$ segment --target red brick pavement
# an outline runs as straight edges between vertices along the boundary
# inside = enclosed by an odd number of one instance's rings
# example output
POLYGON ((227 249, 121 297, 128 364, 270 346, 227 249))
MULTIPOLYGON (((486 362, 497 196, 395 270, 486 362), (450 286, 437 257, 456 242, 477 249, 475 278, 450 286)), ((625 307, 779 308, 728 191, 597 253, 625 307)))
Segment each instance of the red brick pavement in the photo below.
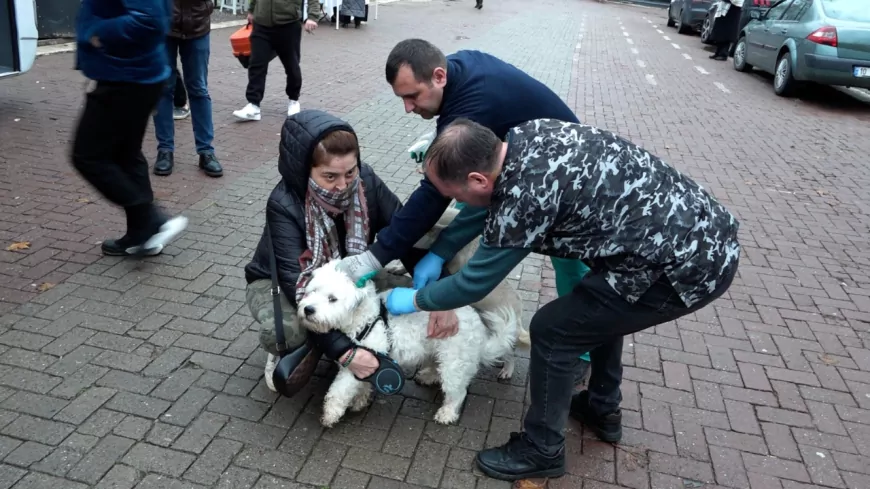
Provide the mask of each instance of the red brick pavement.
MULTIPOLYGON (((664 12, 581 0, 546 0, 535 5, 507 0, 472 14, 468 2, 398 3, 381 9, 381 19, 362 31, 320 31, 305 43, 323 47, 323 61, 305 63, 309 102, 352 117, 371 153, 398 153, 418 126, 393 112, 376 110, 384 99, 381 63, 391 44, 412 32, 449 46, 481 47, 517 61, 565 94, 583 120, 614 130, 650 148, 707 186, 740 217, 743 252, 740 275, 728 295, 696 315, 631 336, 624 354, 624 440, 615 446, 597 442, 572 421, 568 434, 568 476, 548 482, 551 489, 672 488, 797 489, 870 487, 870 283, 868 276, 868 107, 826 89, 806 100, 783 100, 773 96, 769 77, 736 73, 728 64, 710 61, 696 37, 681 36, 663 26, 664 12), (573 63, 560 61, 565 50, 573 51, 573 63)), ((68 55, 41 59, 35 73, 0 85, 2 184, 0 234, 6 242, 32 240, 31 250, 0 254, 3 306, 16 312, 0 317, 0 487, 165 487, 385 489, 425 487, 487 489, 507 487, 472 470, 473 451, 499 443, 521 425, 527 360, 509 384, 496 383, 491 371, 480 372, 458 425, 444 429, 430 422, 437 393, 410 384, 402 397, 383 399, 333 430, 322 431, 317 423, 324 381, 289 401, 267 392, 260 381, 262 358, 244 301, 244 284, 239 271, 258 236, 263 198, 275 176, 261 164, 272 158, 283 102, 273 76, 270 115, 259 125, 233 125, 228 118, 245 84, 231 57, 215 48, 212 82, 221 154, 231 172, 220 182, 197 174, 185 122, 179 125, 181 171, 156 185, 170 208, 189 210, 197 225, 162 256, 138 263, 96 256, 94 243, 119 228, 116 213, 96 200, 69 169, 64 150, 81 95, 68 55), (30 284, 61 281, 69 281, 37 296, 30 284), (52 160, 39 156, 52 147, 52 160)), ((514 276, 531 312, 555 295, 552 268, 534 257, 514 276)), ((414 178, 398 157, 378 164, 378 171, 399 187, 414 178)), ((216 33, 213 46, 225 45, 225 31, 216 33)))

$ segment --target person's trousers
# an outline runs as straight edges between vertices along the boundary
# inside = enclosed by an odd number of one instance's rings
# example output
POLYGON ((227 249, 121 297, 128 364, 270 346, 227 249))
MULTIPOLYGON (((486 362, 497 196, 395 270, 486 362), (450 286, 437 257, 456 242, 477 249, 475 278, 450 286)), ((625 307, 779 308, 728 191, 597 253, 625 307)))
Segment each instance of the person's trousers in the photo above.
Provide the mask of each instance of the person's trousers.
POLYGON ((176 65, 173 69, 175 78, 174 88, 173 103, 175 108, 180 108, 184 107, 187 103, 187 95, 182 78, 176 65))
POLYGON ((530 388, 531 404, 524 421, 524 430, 531 441, 545 454, 554 455, 564 446, 564 431, 571 400, 577 354, 589 351, 591 358, 591 373, 588 390, 592 409, 600 415, 616 412, 621 401, 622 355, 624 336, 673 320, 702 308, 726 292, 737 269, 736 263, 730 275, 722 278, 715 291, 703 300, 689 307, 685 306, 674 289, 663 275, 636 303, 628 303, 608 284, 605 273, 589 273, 568 295, 560 297, 542 307, 533 317, 531 323, 530 388))
MULTIPOLYGON (((214 152, 213 142, 214 134, 212 115, 212 103, 208 89, 208 71, 210 52, 210 34, 194 39, 182 39, 171 37, 166 38, 166 47, 170 62, 173 66, 180 57, 182 67, 182 76, 189 100, 196 150, 198 154, 214 152)), ((166 83, 154 117, 155 135, 158 142, 158 151, 174 151, 175 123, 173 117, 174 102, 176 87, 177 73, 175 69, 166 83)))
POLYGON ((251 49, 251 55, 248 70, 249 79, 246 92, 246 97, 248 102, 258 106, 263 101, 268 66, 271 60, 277 55, 284 67, 286 75, 286 94, 289 99, 298 101, 301 92, 302 78, 300 65, 301 49, 302 23, 298 21, 292 23, 268 27, 255 23, 250 37, 251 49))
POLYGON ((85 107, 79 119, 75 133, 72 151, 72 162, 77 171, 110 202, 126 208, 149 206, 153 203, 153 193, 150 181, 148 163, 142 152, 142 144, 149 118, 165 85, 163 82, 149 85, 100 81, 92 91, 86 95, 85 107))
POLYGON ((716 43, 715 55, 721 57, 728 57, 730 49, 731 43, 727 41, 723 41, 725 42, 720 42, 716 43))

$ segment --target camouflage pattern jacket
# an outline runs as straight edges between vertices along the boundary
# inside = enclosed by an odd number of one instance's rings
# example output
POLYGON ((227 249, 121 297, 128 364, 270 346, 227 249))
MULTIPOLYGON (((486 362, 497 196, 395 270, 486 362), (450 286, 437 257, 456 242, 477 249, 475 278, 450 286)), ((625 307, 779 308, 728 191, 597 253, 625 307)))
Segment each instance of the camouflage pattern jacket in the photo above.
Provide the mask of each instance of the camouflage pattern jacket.
POLYGON ((606 273, 607 281, 619 295, 629 302, 634 303, 664 274, 688 308, 715 290, 722 280, 736 271, 740 250, 737 238, 739 223, 730 212, 698 184, 649 152, 614 134, 588 125, 542 119, 518 125, 508 133, 508 150, 501 174, 497 180, 483 235, 483 242, 491 247, 522 248, 550 256, 582 259, 597 273, 606 273))

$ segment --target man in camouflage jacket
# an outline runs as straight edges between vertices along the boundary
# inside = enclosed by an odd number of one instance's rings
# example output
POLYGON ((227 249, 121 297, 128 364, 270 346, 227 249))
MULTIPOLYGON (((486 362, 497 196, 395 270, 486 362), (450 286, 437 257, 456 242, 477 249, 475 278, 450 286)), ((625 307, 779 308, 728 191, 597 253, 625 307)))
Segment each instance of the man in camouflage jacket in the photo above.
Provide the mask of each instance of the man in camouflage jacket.
POLYGON ((604 441, 615 442, 621 438, 621 390, 623 337, 697 311, 725 293, 737 272, 740 249, 737 237, 739 224, 731 213, 698 184, 649 152, 611 133, 586 125, 543 119, 527 122, 510 130, 504 143, 482 125, 461 118, 450 125, 434 141, 427 152, 427 175, 443 195, 470 204, 462 212, 469 214, 444 230, 429 251, 446 260, 483 230, 479 250, 459 273, 441 280, 434 277, 420 290, 394 289, 386 300, 391 314, 454 309, 478 301, 500 282, 530 253, 585 261, 592 269, 571 292, 543 306, 531 320, 530 407, 524 421, 524 432, 512 435, 508 444, 479 452, 476 461, 486 475, 505 480, 561 476, 564 472, 564 430, 569 412, 604 441), (588 389, 572 397, 573 367, 577 354, 591 350, 592 370, 588 389))

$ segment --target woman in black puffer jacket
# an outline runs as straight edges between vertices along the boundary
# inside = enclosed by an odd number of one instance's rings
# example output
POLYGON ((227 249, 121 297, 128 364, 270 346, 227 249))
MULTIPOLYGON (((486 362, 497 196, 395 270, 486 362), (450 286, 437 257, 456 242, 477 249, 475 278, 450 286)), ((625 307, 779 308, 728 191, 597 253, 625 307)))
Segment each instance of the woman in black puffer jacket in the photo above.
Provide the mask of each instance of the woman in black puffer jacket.
MULTIPOLYGON (((358 378, 366 378, 378 368, 378 358, 364 349, 354 350, 354 343, 343 333, 336 331, 324 334, 315 334, 301 328, 296 317, 296 304, 312 271, 332 259, 364 252, 380 230, 388 225, 394 213, 401 208, 401 203, 369 166, 360 161, 358 141, 351 125, 323 111, 307 110, 287 118, 282 129, 278 167, 282 178, 270 195, 266 209, 266 218, 276 259, 278 280, 282 293, 281 299, 285 337, 290 352, 299 347, 308 339, 331 360, 346 364, 358 378)), ((264 377, 270 389, 275 390, 272 379, 277 354, 275 337, 268 240, 265 228, 252 260, 245 268, 247 302, 253 316, 261 324, 260 343, 269 354, 264 377)), ((426 252, 416 249, 404 264, 409 271, 426 252)))

